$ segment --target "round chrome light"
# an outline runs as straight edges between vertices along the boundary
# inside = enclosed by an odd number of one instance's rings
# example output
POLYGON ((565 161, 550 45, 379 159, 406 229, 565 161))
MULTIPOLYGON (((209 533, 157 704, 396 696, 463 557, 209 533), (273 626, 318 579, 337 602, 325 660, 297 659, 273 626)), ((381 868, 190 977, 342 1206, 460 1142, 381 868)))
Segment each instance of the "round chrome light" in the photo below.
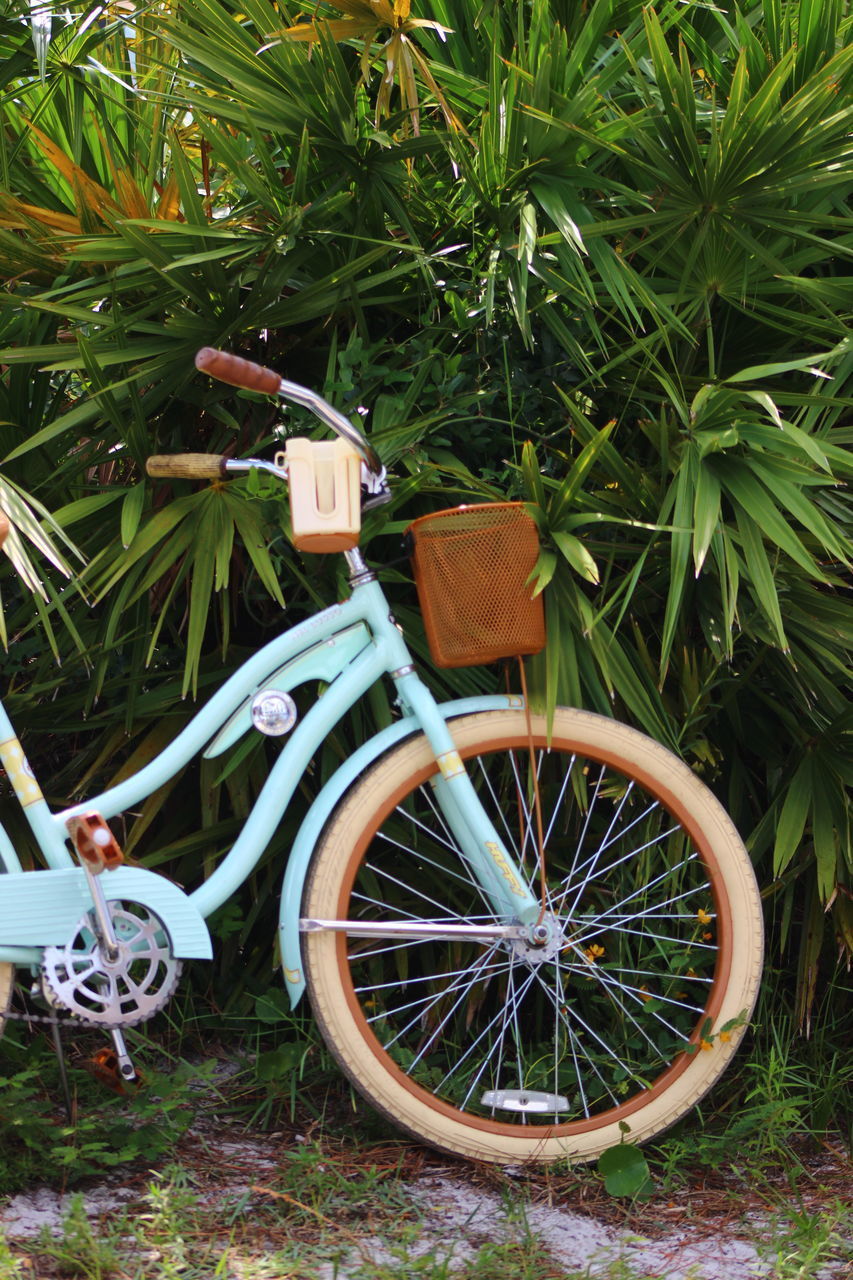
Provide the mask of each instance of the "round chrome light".
POLYGON ((272 689, 268 689, 260 692, 252 699, 251 710, 253 724, 258 731, 269 736, 280 736, 289 732, 297 720, 297 708, 289 693, 272 689))

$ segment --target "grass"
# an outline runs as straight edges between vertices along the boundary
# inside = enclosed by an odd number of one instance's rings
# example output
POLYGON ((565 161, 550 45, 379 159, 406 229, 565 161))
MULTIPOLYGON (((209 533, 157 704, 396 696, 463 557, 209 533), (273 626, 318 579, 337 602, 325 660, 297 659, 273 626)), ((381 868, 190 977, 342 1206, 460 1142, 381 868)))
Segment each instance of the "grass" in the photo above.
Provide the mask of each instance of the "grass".
MULTIPOLYGON (((428 1232, 410 1186, 367 1163, 360 1169, 339 1157, 337 1163, 318 1145, 285 1160, 278 1176, 278 1195, 252 1197, 251 1207, 238 1199, 211 1206, 187 1170, 178 1164, 150 1177, 137 1211, 117 1213, 96 1224, 86 1216, 82 1194, 72 1197, 59 1233, 12 1245, 0 1238, 0 1280, 61 1280, 315 1280, 491 1280, 498 1275, 523 1280, 657 1280, 664 1272, 635 1267, 629 1251, 608 1261, 601 1258, 580 1269, 566 1269, 542 1243, 529 1219, 530 1193, 504 1190, 501 1217, 460 1226, 457 1220, 443 1233, 434 1224, 428 1232), (369 1206, 368 1221, 358 1220, 364 1206, 369 1206)), ((774 1244, 768 1256, 773 1280, 808 1280, 834 1261, 840 1268, 853 1257, 844 1238, 845 1206, 839 1201, 818 1213, 794 1211, 774 1230, 774 1244)), ((707 1235, 693 1234, 697 1276, 704 1253, 712 1246, 707 1235)))
MULTIPOLYGON (((537 1216, 548 1204, 576 1209, 593 1175, 573 1173, 568 1206, 561 1189, 569 1175, 552 1172, 512 1182, 495 1170, 471 1171, 474 1180, 501 1186, 500 1199, 485 1186, 476 1188, 486 1204, 476 1221, 455 1213, 442 1224, 432 1211, 427 1221, 416 1188, 428 1182, 430 1174, 465 1176, 463 1169, 437 1169, 437 1161, 406 1149, 366 1148, 329 1140, 284 1147, 278 1164, 263 1183, 228 1191, 212 1201, 208 1176, 190 1171, 185 1160, 148 1175, 135 1207, 104 1215, 96 1223, 86 1215, 82 1193, 72 1195, 59 1231, 26 1241, 0 1242, 0 1279, 157 1280, 326 1280, 488 1280, 501 1275, 517 1280, 589 1280, 592 1268, 566 1269, 538 1237, 537 1216), (420 1178, 413 1178, 412 1158, 421 1161, 420 1178)), ((829 1263, 849 1260, 850 1210, 837 1198, 818 1209, 777 1200, 772 1253, 774 1280, 807 1280, 829 1263)), ((624 1255, 595 1265, 594 1274, 602 1280, 650 1280, 662 1272, 636 1270, 627 1249, 624 1255)), ((697 1269, 707 1243, 709 1225, 692 1222, 683 1235, 697 1239, 697 1269)), ((773 1208, 772 1189, 764 1188, 764 1203, 773 1208)), ((623 1224, 632 1222, 631 1211, 622 1211, 623 1224)))
MULTIPOLYGON (((203 1039, 191 1017, 179 1028, 164 1027, 156 1041, 132 1030, 131 1048, 146 1073, 146 1087, 135 1097, 112 1096, 81 1063, 97 1044, 82 1034, 69 1046, 77 1121, 69 1125, 61 1109, 58 1077, 48 1042, 13 1029, 0 1045, 0 1197, 45 1184, 67 1193, 62 1222, 37 1238, 0 1239, 0 1280, 312 1280, 482 1280, 504 1274, 512 1280, 589 1280, 589 1258, 568 1271, 542 1237, 543 1216, 550 1210, 583 1215, 625 1240, 666 1227, 696 1241, 696 1263, 729 1232, 769 1253, 773 1280, 808 1280, 835 1263, 838 1280, 852 1262, 848 1106, 853 1084, 853 1066, 842 1052, 837 1021, 817 1022, 812 1042, 799 1041, 779 1020, 759 1016, 751 1050, 721 1089, 655 1145, 644 1148, 653 1183, 650 1201, 609 1197, 594 1166, 507 1171, 449 1161, 403 1139, 352 1096, 306 1021, 261 1020, 239 1041, 229 1033, 216 1057, 201 1058, 203 1039), (93 1184, 127 1193, 127 1200, 92 1220, 76 1190, 93 1184), (441 1203, 446 1185, 468 1187, 474 1218, 441 1203), (180 1059, 181 1050, 199 1055, 195 1065, 180 1059)), ((658 1280, 660 1269, 645 1276, 630 1244, 594 1269, 603 1280, 658 1280)))

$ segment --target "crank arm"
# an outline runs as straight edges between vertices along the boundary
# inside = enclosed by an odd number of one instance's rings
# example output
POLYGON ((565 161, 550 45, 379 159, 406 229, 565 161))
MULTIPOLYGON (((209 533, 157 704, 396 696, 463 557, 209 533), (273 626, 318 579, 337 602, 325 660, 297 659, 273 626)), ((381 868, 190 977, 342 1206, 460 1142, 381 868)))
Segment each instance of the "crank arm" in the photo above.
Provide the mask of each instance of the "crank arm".
POLYGON ((299 923, 300 933, 311 933, 327 931, 345 933, 353 937, 386 938, 399 938, 413 940, 463 940, 493 942, 528 938, 528 929, 522 925, 500 925, 486 926, 433 923, 392 923, 302 918, 299 923))
POLYGON ((94 930, 102 952, 109 961, 114 962, 119 958, 120 950, 114 929, 110 910, 99 878, 93 874, 86 862, 80 860, 92 898, 94 910, 94 930))
POLYGON ((124 1082, 131 1083, 140 1079, 129 1055, 122 1031, 119 1027, 114 1027, 109 1029, 116 1053, 118 1073, 124 1082))

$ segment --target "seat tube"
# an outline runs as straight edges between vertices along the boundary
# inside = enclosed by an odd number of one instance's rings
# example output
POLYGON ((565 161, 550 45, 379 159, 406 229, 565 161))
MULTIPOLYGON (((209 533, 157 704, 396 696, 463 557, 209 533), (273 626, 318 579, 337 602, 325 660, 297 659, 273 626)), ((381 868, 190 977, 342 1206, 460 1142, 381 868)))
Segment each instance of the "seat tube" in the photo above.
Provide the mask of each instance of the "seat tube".
POLYGON ((460 845, 462 854, 498 914, 528 924, 538 920, 541 904, 528 886, 522 872, 505 846, 483 806, 457 750, 447 723, 438 710, 432 695, 412 671, 396 677, 402 703, 415 714, 435 754, 440 774, 431 783, 436 800, 460 845))

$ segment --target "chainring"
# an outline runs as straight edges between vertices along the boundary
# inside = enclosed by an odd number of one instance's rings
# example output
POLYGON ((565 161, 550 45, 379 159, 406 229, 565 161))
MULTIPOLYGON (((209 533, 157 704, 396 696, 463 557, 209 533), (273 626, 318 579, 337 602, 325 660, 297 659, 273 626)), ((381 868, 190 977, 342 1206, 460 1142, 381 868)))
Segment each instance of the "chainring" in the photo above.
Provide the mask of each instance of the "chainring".
POLYGON ((99 943, 92 914, 88 913, 79 921, 69 942, 63 946, 49 946, 44 949, 41 974, 44 994, 50 1004, 66 1010, 85 1023, 108 1028, 135 1025, 148 1019, 165 1006, 177 986, 182 966, 170 951, 167 931, 159 917, 142 904, 126 901, 110 901, 109 908, 118 945, 118 955, 113 962, 106 956, 99 943))

